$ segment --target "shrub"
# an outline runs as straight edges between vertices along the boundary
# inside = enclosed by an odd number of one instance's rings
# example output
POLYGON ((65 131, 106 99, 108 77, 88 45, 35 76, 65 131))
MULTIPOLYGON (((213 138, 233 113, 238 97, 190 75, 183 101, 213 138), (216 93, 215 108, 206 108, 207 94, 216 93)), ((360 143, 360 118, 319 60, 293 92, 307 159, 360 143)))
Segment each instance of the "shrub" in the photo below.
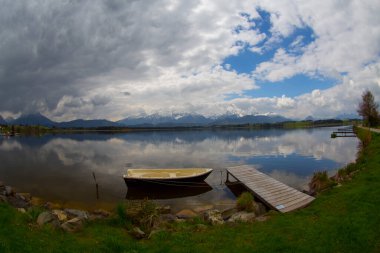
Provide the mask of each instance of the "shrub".
POLYGON ((157 207, 157 205, 153 202, 146 199, 141 202, 141 207, 138 213, 137 217, 137 221, 143 231, 148 232, 150 232, 157 222, 158 222, 159 218, 159 213, 157 207))
POLYGON ((314 194, 322 191, 332 187, 334 184, 335 186, 335 182, 331 180, 328 176, 327 171, 323 171, 321 172, 315 172, 309 184, 310 192, 314 194))
POLYGON ((254 207, 253 203, 254 199, 251 193, 247 192, 243 192, 238 198, 236 202, 236 206, 239 211, 240 211, 244 210, 248 212, 252 212, 254 211, 254 207))

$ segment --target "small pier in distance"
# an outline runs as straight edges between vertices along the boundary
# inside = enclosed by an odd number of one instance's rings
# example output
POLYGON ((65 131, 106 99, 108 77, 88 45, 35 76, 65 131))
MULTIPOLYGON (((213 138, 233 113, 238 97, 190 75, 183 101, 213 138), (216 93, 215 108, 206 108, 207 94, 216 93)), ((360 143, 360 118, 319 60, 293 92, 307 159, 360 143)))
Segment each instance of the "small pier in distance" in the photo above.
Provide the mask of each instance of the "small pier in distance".
POLYGON ((335 130, 331 135, 332 138, 341 137, 356 137, 356 135, 354 131, 352 126, 347 127, 343 128, 338 128, 336 132, 335 130))
POLYGON ((259 171, 251 167, 247 166, 238 166, 238 167, 227 168, 227 180, 229 179, 228 176, 231 175, 253 193, 255 197, 256 197, 265 203, 270 207, 274 209, 283 213, 289 212, 304 207, 312 202, 315 198, 299 191, 278 181, 259 171))

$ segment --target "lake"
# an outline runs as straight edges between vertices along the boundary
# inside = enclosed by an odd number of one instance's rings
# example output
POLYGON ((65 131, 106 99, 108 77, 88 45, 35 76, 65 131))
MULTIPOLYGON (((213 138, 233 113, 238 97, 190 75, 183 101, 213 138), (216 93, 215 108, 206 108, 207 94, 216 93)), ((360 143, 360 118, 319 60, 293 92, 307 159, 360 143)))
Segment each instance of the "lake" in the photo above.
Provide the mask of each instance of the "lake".
POLYGON ((230 166, 250 165, 284 183, 299 189, 308 182, 314 171, 328 170, 331 175, 339 168, 355 160, 358 143, 357 138, 330 138, 330 134, 336 128, 316 128, 289 130, 278 129, 260 130, 240 130, 164 131, 103 134, 98 133, 45 135, 41 137, 33 136, 0 137, 0 180, 14 187, 19 192, 28 192, 47 201, 56 202, 68 207, 92 209, 103 208, 108 209, 127 199, 152 198, 161 204, 170 204, 173 210, 201 205, 212 204, 219 208, 226 206, 233 205, 235 200, 234 189, 225 185, 226 173, 225 168, 230 166), (193 167, 214 167, 213 173, 206 179, 207 187, 172 190, 128 189, 122 178, 128 168, 140 168, 143 167, 155 168, 172 167, 188 168, 193 167), (97 192, 93 175, 94 173, 99 186, 97 192))

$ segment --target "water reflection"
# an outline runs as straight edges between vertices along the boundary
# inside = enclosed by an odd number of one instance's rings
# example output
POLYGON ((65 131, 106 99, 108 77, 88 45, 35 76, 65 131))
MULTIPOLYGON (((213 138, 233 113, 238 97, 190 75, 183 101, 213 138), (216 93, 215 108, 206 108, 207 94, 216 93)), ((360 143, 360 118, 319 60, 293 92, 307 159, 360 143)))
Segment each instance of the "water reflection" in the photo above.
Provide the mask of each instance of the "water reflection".
MULTIPOLYGON (((107 204, 111 205, 124 199, 127 190, 122 177, 128 167, 146 167, 150 168, 171 167, 210 167, 217 170, 206 179, 212 190, 193 197, 180 198, 181 205, 209 202, 220 203, 233 199, 234 195, 224 184, 224 168, 244 164, 251 165, 279 180, 299 189, 315 170, 334 170, 355 159, 357 138, 342 138, 330 139, 331 128, 320 129, 298 130, 217 131, 144 132, 121 134, 83 134, 49 135, 41 137, 30 137, 0 138, 0 179, 22 191, 28 192, 52 201, 60 200, 64 204, 71 204, 95 207, 107 204), (98 184, 99 201, 95 193, 95 183, 91 173, 95 173, 98 184)), ((177 204, 178 200, 166 200, 166 203, 177 204)))
POLYGON ((139 199, 139 200, 147 198, 150 199, 171 199, 195 196, 211 191, 213 189, 207 182, 198 183, 193 185, 170 185, 160 184, 138 185, 128 186, 127 194, 126 195, 126 199, 134 200, 139 199))

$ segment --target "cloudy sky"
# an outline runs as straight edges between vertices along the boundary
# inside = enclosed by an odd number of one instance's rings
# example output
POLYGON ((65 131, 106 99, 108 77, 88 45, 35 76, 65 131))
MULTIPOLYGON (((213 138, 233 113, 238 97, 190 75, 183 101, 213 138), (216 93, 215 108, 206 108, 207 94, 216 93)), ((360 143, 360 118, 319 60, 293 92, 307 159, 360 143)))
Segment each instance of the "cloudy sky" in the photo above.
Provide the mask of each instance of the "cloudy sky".
POLYGON ((81 118, 102 118, 117 120, 125 117, 148 114, 197 113, 207 116, 228 113, 250 114, 271 112, 294 118, 303 118, 309 115, 317 117, 329 117, 345 113, 355 113, 361 93, 366 89, 372 90, 376 98, 380 99, 380 0, 283 0, 279 1, 261 0, 246 1, 234 0, 194 0, 190 1, 172 0, 151 1, 147 0, 63 0, 59 1, 33 0, 24 1, 0 0, 0 113, 3 117, 17 116, 23 113, 39 112, 57 121, 81 118))

